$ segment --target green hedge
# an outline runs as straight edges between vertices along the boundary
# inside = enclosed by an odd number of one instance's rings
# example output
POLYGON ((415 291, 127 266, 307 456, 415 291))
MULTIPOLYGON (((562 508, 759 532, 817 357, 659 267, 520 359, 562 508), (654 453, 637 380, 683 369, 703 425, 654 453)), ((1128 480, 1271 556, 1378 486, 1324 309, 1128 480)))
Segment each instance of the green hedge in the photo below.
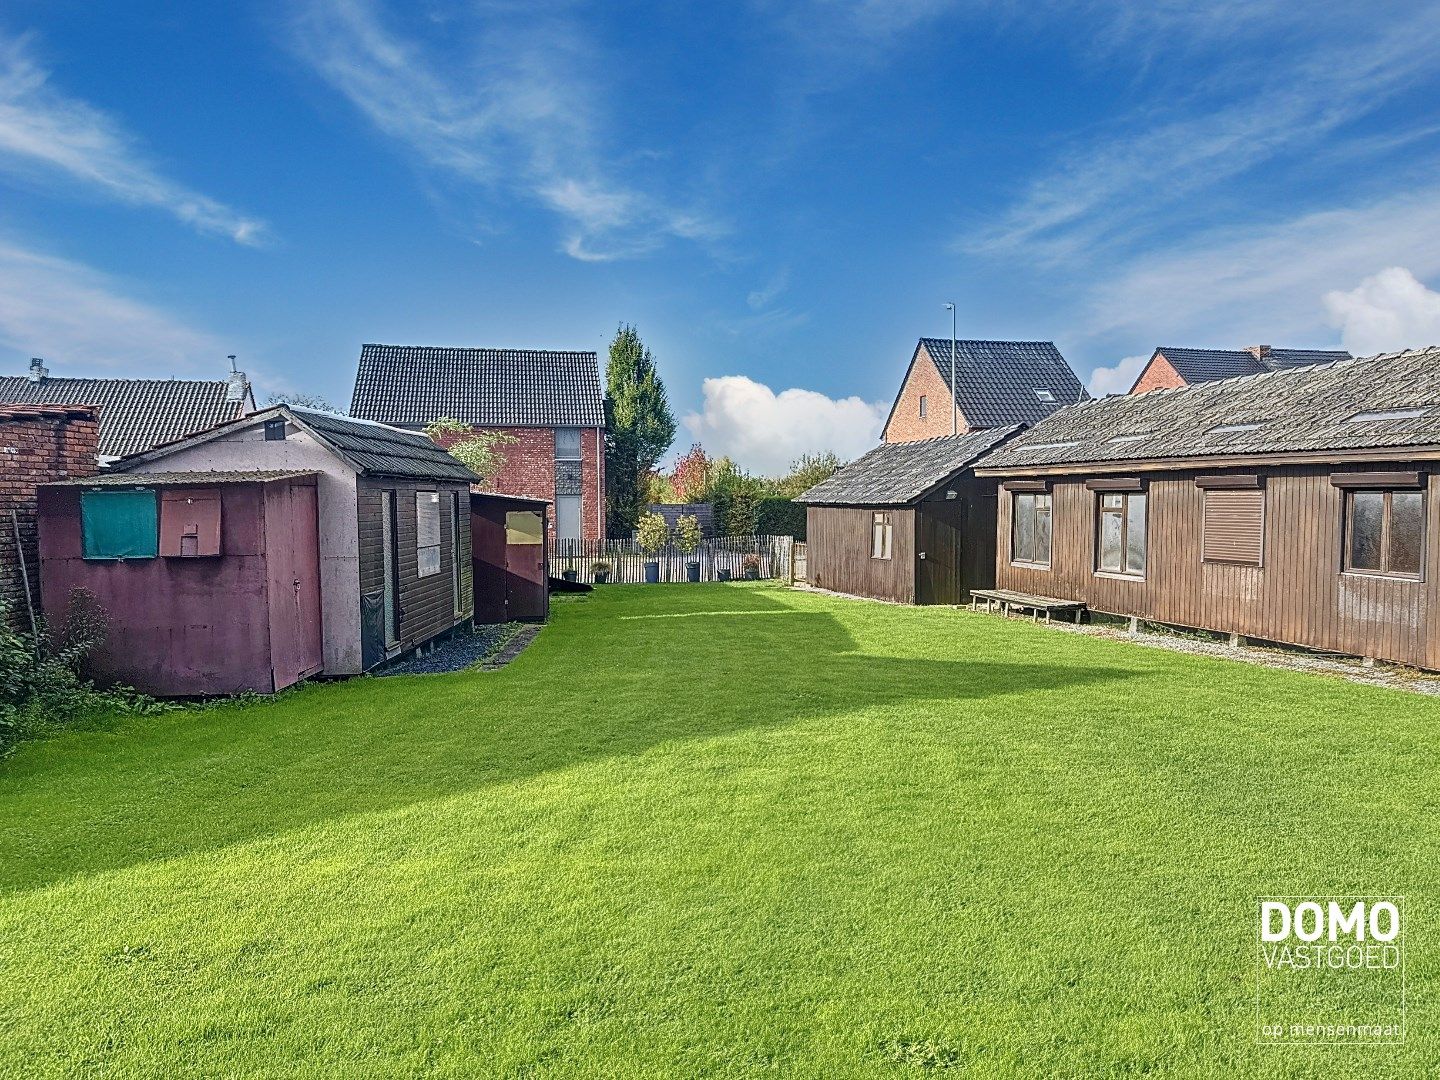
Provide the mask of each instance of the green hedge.
POLYGON ((806 507, 787 498, 771 497, 758 500, 756 508, 757 525, 756 532, 761 535, 789 536, 802 541, 806 539, 806 507))

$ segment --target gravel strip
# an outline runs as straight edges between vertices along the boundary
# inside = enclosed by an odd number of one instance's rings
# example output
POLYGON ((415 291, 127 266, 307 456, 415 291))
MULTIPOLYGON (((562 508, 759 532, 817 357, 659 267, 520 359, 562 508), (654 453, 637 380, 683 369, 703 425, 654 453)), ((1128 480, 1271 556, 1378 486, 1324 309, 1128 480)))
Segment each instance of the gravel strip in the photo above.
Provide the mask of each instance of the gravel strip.
POLYGON ((507 623, 503 624, 476 626, 471 633, 458 632, 436 646, 424 656, 412 655, 374 674, 381 676, 449 673, 472 667, 500 652, 513 637, 526 628, 524 623, 507 623))

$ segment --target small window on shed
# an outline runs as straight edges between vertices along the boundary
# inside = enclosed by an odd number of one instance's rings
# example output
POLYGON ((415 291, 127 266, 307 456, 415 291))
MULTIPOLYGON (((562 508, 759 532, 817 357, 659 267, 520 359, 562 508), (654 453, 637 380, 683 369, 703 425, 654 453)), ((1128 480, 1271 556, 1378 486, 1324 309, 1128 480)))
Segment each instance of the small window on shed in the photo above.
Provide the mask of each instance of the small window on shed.
POLYGON ((892 556, 893 530, 891 514, 884 512, 874 512, 872 522, 872 559, 890 560, 892 556))
POLYGON ((215 489, 192 489, 188 490, 167 490, 162 493, 160 513, 160 555, 166 557, 218 556, 221 552, 220 539, 221 503, 219 491, 215 489))
POLYGON ((505 518, 506 544, 529 546, 542 544, 544 539, 543 519, 540 513, 533 511, 508 511, 505 518))
POLYGON ((93 560, 113 560, 153 558, 157 555, 157 509, 155 492, 151 490, 95 490, 81 492, 82 542, 83 558, 93 560))
POLYGON ((439 496, 437 491, 416 491, 415 496, 416 516, 417 576, 421 578, 438 574, 441 568, 441 518, 439 496))
POLYGON ((1347 494, 1345 569, 1350 572, 1419 579, 1422 575, 1425 545, 1425 518, 1424 495, 1421 491, 1386 490, 1355 490, 1347 494))
POLYGON ((1208 562, 1222 562, 1258 566, 1262 563, 1264 514, 1264 491, 1260 489, 1235 490, 1212 488, 1204 492, 1202 559, 1208 562))

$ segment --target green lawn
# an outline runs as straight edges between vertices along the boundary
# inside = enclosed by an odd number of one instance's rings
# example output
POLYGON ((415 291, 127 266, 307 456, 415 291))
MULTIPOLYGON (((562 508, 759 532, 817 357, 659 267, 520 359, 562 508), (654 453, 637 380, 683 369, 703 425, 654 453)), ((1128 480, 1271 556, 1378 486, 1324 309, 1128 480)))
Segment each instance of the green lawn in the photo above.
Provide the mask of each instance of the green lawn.
POLYGON ((361 680, 306 688, 275 702, 140 718, 27 746, 0 767, 0 1074, 18 1076, 724 1076, 903 1077, 939 1063, 971 1076, 1416 1076, 1440 1074, 1434 905, 1440 869, 1440 702, 1386 690, 1068 634, 963 611, 901 608, 746 585, 613 586, 556 606, 554 622, 516 662, 499 672, 361 680), (1278 1049, 1254 1043, 1257 894, 1407 893, 1408 1040, 1403 1047, 1278 1049))

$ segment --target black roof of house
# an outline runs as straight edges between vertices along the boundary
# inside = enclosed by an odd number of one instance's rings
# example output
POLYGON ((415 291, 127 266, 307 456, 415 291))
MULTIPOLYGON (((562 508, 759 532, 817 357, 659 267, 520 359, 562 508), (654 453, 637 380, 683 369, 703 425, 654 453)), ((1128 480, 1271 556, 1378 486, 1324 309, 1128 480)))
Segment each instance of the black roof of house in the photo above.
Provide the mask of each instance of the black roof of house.
POLYGON ((895 506, 913 503, 942 484, 1019 430, 1020 424, 1004 427, 983 429, 963 434, 909 442, 882 444, 801 494, 795 501, 813 505, 895 506))
POLYGON ((976 468, 1009 472, 1028 468, 1085 463, 1132 463, 1169 459, 1364 451, 1413 447, 1440 447, 1440 346, 1322 364, 1287 368, 1251 376, 1085 402, 1063 409, 984 457, 976 468))
POLYGON ((1190 384, 1250 375, 1292 367, 1332 362, 1351 358, 1351 353, 1343 350, 1311 350, 1278 348, 1268 349, 1259 356, 1249 350, 1198 349, 1161 346, 1154 352, 1163 356, 1183 379, 1190 384))
POLYGON ((0 376, 0 404, 89 404, 99 406, 99 456, 120 458, 239 417, 254 406, 248 385, 232 399, 226 380, 205 380, 47 377, 36 380, 23 376, 0 376))
MULTIPOLYGON (((111 466, 118 471, 127 471, 137 466, 164 460, 166 455, 180 448, 200 444, 223 434, 237 423, 258 424, 270 419, 282 417, 305 429, 358 472, 367 475, 474 482, 481 479, 461 462, 422 434, 398 429, 383 424, 286 404, 269 407, 243 418, 123 459, 111 466)), ((257 465, 263 463, 263 443, 256 443, 257 465)))
POLYGON ((604 427, 604 404, 597 353, 584 351, 466 348, 364 344, 361 351, 350 411, 353 416, 394 425, 423 426, 443 416, 481 427, 604 427))
MULTIPOLYGON (((1056 409, 1089 397, 1082 384, 1052 341, 1007 341, 961 340, 956 343, 955 397, 960 412, 969 428, 994 427, 1039 421, 1056 409), (1038 391, 1048 392, 1050 400, 1038 391)), ((950 339, 920 338, 911 362, 911 368, 923 347, 948 386, 950 382, 950 339)))

